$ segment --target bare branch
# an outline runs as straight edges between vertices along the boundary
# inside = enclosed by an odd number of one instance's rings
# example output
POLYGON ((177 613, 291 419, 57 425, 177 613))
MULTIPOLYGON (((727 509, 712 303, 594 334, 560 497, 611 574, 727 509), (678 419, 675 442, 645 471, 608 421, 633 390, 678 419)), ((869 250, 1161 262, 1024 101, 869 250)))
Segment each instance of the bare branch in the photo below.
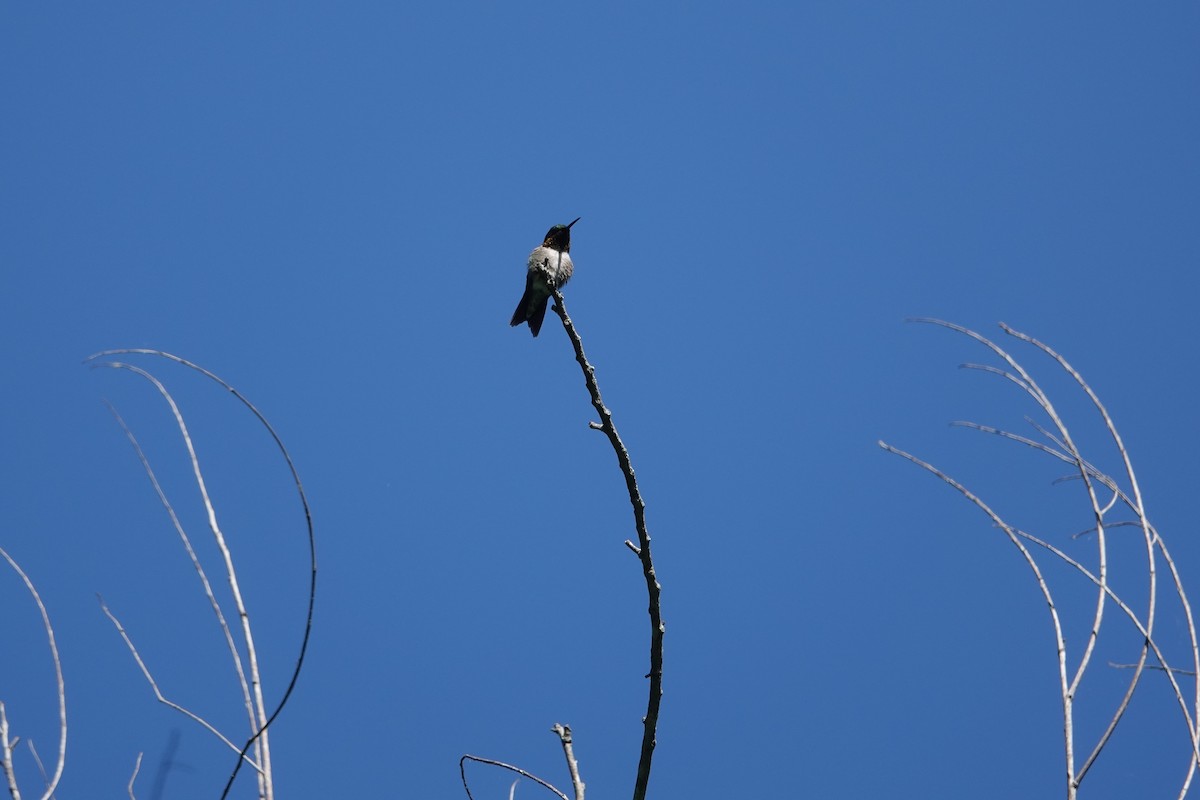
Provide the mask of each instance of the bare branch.
MULTIPOLYGON (((1191 749, 1188 771, 1179 796, 1185 796, 1200 762, 1200 682, 1196 682, 1192 711, 1174 675, 1194 675, 1200 672, 1200 650, 1192 611, 1180 578, 1164 542, 1149 523, 1131 461, 1113 421, 1094 391, 1060 354, 1034 338, 1001 323, 1003 332, 1039 349, 1070 375, 1092 402, 1121 457, 1132 490, 1128 495, 1113 477, 1109 477, 1082 456, 1064 422, 1045 393, 1024 368, 1003 349, 974 331, 938 319, 917 319, 959 332, 988 347, 1008 365, 1012 372, 984 365, 963 365, 1000 376, 1022 387, 1051 420, 1053 432, 1031 419, 1026 419, 1052 446, 999 429, 968 422, 952 423, 989 433, 1029 446, 1075 466, 1075 474, 1059 480, 1079 480, 1086 490, 1094 522, 1089 532, 1097 537, 1099 569, 1097 576, 1059 549, 1023 531, 1009 528, 973 495, 943 473, 908 454, 880 442, 881 446, 919 465, 941 478, 985 511, 1009 535, 1038 544, 1085 575, 1098 590, 1090 634, 1074 676, 1063 688, 1064 715, 1068 769, 1068 798, 1075 797, 1078 786, 1107 744, 1131 701, 1144 669, 1159 669, 1167 675, 1188 727, 1191 749), (1137 628, 1144 641, 1136 664, 1124 665, 1135 671, 1105 730, 1081 768, 1073 770, 1072 703, 1094 651, 1103 618, 1104 604, 1111 599, 1137 628), (1108 582, 1106 531, 1111 528, 1135 524, 1144 535, 1149 593, 1144 621, 1135 612, 1112 590, 1108 582), (1194 672, 1171 667, 1153 637, 1157 608, 1156 550, 1167 564, 1188 622, 1194 672), (1134 514, 1136 521, 1110 521, 1106 518, 1119 503, 1134 514), (1098 495, 1098 486, 1108 489, 1113 496, 1102 506, 1098 495), (1146 664, 1150 651, 1160 661, 1161 667, 1146 664)), ((1064 661, 1060 657, 1060 676, 1065 678, 1064 661)))
MULTIPOLYGON (((241 626, 242 638, 249 664, 248 684, 242 669, 240 655, 236 647, 231 647, 231 653, 238 673, 252 737, 263 729, 266 715, 257 655, 249 614, 244 602, 229 546, 217 519, 215 509, 209 494, 193 441, 184 418, 173 397, 158 379, 141 368, 122 362, 105 362, 96 366, 128 370, 144 378, 154 386, 169 406, 189 456, 194 479, 207 515, 210 530, 223 561, 232 597, 241 626)), ((260 793, 267 800, 273 800, 269 742, 264 736, 256 744, 260 793)), ((223 615, 218 612, 218 616, 223 620, 223 615)))
MULTIPOLYGON (((1103 588, 1107 581, 1107 549, 1099 503, 1088 473, 1088 469, 1065 424, 1047 395, 1027 371, 1008 353, 996 344, 975 331, 944 321, 932 319, 922 319, 921 321, 942 326, 963 334, 981 343, 1002 359, 1021 379, 1029 396, 1037 403, 1051 420, 1058 431, 1064 450, 1070 454, 1084 482, 1093 511, 1097 529, 1097 544, 1101 585, 1097 595, 1096 606, 1088 639, 1081 658, 1067 691, 1068 698, 1074 697, 1093 653, 1103 618, 1105 595, 1103 588)), ((1073 749, 1068 745, 1068 762, 1073 763, 1073 749)))
POLYGON ((284 692, 274 709, 253 735, 248 738, 233 769, 222 796, 227 796, 240 769, 243 759, 248 751, 267 730, 284 708, 296 687, 311 636, 315 603, 317 568, 315 545, 315 534, 310 507, 297 468, 278 433, 258 408, 229 383, 212 372, 186 359, 164 351, 152 349, 118 349, 100 352, 89 357, 88 361, 101 357, 124 354, 142 354, 158 356, 178 363, 203 375, 227 390, 255 416, 271 436, 284 459, 294 481, 305 519, 310 561, 310 576, 306 620, 302 639, 292 675, 284 692))
MULTIPOLYGON (((43 763, 31 738, 26 743, 26 744, 37 767, 44 786, 49 787, 50 780, 43 763)), ((50 789, 50 800, 53 800, 53 791, 50 789)))
MULTIPOLYGON (((48 800, 52 797, 64 771, 67 736, 67 729, 65 687, 60 658, 53 629, 45 605, 31 580, 12 557, 0 547, 0 557, 3 557, 22 580, 38 608, 46 635, 55 671, 60 732, 57 759, 53 775, 48 781, 42 800, 48 800)), ((19 800, 20 794, 16 785, 15 775, 12 771, 12 750, 17 740, 8 741, 8 722, 4 714, 3 704, 0 703, 0 756, 3 760, 3 770, 8 780, 10 793, 15 800, 19 800)))
POLYGON ((656 731, 662 695, 662 669, 664 625, 661 615, 661 586, 657 579, 651 552, 651 540, 645 521, 645 504, 641 496, 628 452, 616 429, 610 411, 603 403, 593 367, 587 360, 581 339, 566 311, 563 295, 555 288, 553 310, 558 314, 572 343, 577 361, 581 366, 592 403, 601 418, 601 429, 607 436, 614 450, 624 477, 633 511, 639 543, 638 553, 647 587, 651 628, 649 691, 638 769, 633 796, 634 800, 644 800, 648 785, 653 754, 656 744, 656 731))
POLYGON ((0 768, 4 773, 10 796, 12 800, 20 800, 21 795, 16 779, 13 761, 13 753, 17 740, 10 740, 9 733, 9 727, 4 703, 0 700, 0 768))
MULTIPOLYGON (((1120 455, 1133 491, 1135 513, 1142 522, 1147 548, 1148 574, 1150 586, 1147 615, 1147 628, 1152 631, 1155 618, 1155 606, 1157 598, 1155 560, 1153 550, 1153 538, 1150 533, 1138 482, 1122 438, 1106 408, 1092 389, 1075 368, 1060 354, 1044 343, 1001 322, 1000 328, 1007 334, 1036 347, 1056 361, 1075 381, 1092 402, 1099 414, 1120 455)), ((1093 494, 1093 503, 1097 511, 1098 522, 1102 533, 1103 511, 1099 510, 1098 502, 1093 494)), ((1091 488, 1086 468, 1081 475, 1091 488)), ((1072 452, 1079 452, 1072 446, 1072 452)))
MULTIPOLYGON (((1167 667, 1159 665, 1146 665, 1145 669, 1167 672, 1193 677, 1197 675, 1195 671, 1172 667, 1167 667)), ((1122 669, 1137 668, 1138 664, 1132 664, 1116 663, 1110 661, 1108 665, 1113 668, 1122 669)))
POLYGON ((574 755, 572 733, 569 726, 557 723, 551 728, 560 738, 574 790, 575 800, 584 800, 585 794, 585 785, 580 776, 577 761, 574 755))
POLYGON ((1041 443, 1023 436, 1004 430, 968 421, 953 421, 951 426, 968 428, 995 435, 1021 443, 1049 454, 1061 460, 1073 463, 1073 459, 1057 450, 1041 443))
POLYGON ((128 793, 131 800, 137 800, 134 791, 134 784, 139 773, 143 757, 143 753, 139 752, 137 756, 132 774, 127 786, 128 793))
MULTIPOLYGON (((1060 618, 1053 597, 1040 569, 1027 548, 1022 544, 1018 531, 1006 522, 980 498, 956 480, 937 468, 911 454, 879 440, 878 445, 886 451, 904 458, 929 472, 953 488, 987 515, 997 527, 1003 530, 1010 540, 1019 550, 1033 573, 1039 588, 1048 605, 1054 628, 1059 670, 1060 686, 1064 706, 1065 726, 1069 741, 1072 727, 1071 699, 1067 692, 1066 649, 1060 618)), ((1068 754, 1074 751, 1068 743, 1068 754)), ((1068 778, 1074 778, 1071 772, 1068 778)))
POLYGON ((1012 382, 1024 391, 1028 393, 1032 391, 1029 385, 1024 381, 1013 374, 993 366, 973 363, 963 363, 958 366, 962 369, 969 369, 981 371, 1002 377, 1012 382))
POLYGON ((496 766, 510 771, 535 782, 552 792, 563 800, 571 800, 565 794, 551 784, 533 774, 513 765, 498 761, 469 755, 465 755, 460 758, 460 773, 464 789, 469 799, 474 800, 469 788, 465 770, 465 763, 469 761, 496 766))
MULTIPOLYGON (((240 653, 214 590, 185 530, 136 437, 112 404, 105 402, 130 442, 159 499, 166 511, 195 570, 203 590, 226 642, 250 722, 254 726, 253 704, 240 653)), ((105 613, 115 624, 153 688, 159 700, 198 721, 236 751, 240 749, 205 721, 180 706, 165 700, 124 630, 101 600, 101 606, 105 613)), ((166 392, 165 387, 154 378, 138 368, 126 365, 125 368, 145 376, 159 387, 161 392, 166 392)), ((182 418, 168 393, 167 396, 176 412, 177 421, 182 425, 182 418)))
MULTIPOLYGON (((1110 585, 1105 587, 1106 594, 1126 615, 1144 639, 1139 664, 1129 665, 1136 669, 1160 669, 1167 673, 1189 732, 1194 731, 1195 723, 1189 711, 1181 689, 1173 677, 1173 673, 1188 673, 1169 666, 1165 655, 1131 607, 1113 591, 1110 585), (1152 651, 1163 666, 1159 667, 1145 664, 1147 651, 1152 651)), ((1111 736, 1133 696, 1132 687, 1136 685, 1131 683, 1105 731, 1099 739, 1093 751, 1076 777, 1076 785, 1080 782, 1111 736)), ((1100 580, 1081 563, 1053 545, 1026 532, 1018 530, 1017 535, 1045 549, 1078 571, 1095 585, 1100 586, 1100 580)), ((1193 741, 1193 751, 1197 747, 1193 741)))
MULTIPOLYGON (((97 599, 103 612, 112 623, 123 640, 153 691, 157 700, 163 704, 195 721, 219 739, 234 752, 238 752, 239 747, 207 721, 187 708, 166 698, 161 691, 152 674, 146 665, 128 633, 119 620, 107 606, 101 595, 97 594, 97 599)), ((257 771, 261 771, 261 767, 247 756, 246 759, 257 771)))
MULTIPOLYGON (((1138 481, 1125 445, 1109 413, 1094 391, 1075 368, 1060 354, 1041 341, 1001 323, 1000 327, 1009 335, 1033 345, 1054 359, 1076 382, 1092 402, 1098 412, 1122 459, 1133 495, 1134 512, 1141 523, 1146 547, 1147 569, 1149 583, 1146 618, 1147 637, 1153 630, 1156 614, 1157 588, 1157 576, 1154 549, 1155 538, 1150 529, 1138 481)), ((1200 650, 1193 630, 1192 637, 1194 655, 1200 670, 1200 650)), ((1195 706, 1198 718, 1200 718, 1200 681, 1196 685, 1195 706)), ((1197 731, 1193 728, 1192 736, 1194 752, 1198 742, 1197 731)), ((1189 781, 1196 765, 1194 760, 1189 774, 1189 781)), ((1140 670, 1135 673, 1135 682, 1140 674, 1140 670)), ((1103 536, 1102 526, 1098 533, 1103 536)), ((1099 516, 1102 523, 1102 512, 1099 516)))

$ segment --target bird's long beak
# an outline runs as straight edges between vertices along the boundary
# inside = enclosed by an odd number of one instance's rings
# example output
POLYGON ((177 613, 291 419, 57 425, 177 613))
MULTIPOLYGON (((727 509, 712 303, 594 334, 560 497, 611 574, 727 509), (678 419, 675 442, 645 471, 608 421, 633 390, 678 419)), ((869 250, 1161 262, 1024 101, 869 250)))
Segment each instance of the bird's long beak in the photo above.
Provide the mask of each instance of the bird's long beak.
POLYGON ((578 217, 566 226, 569 229, 577 222, 582 218, 578 217))

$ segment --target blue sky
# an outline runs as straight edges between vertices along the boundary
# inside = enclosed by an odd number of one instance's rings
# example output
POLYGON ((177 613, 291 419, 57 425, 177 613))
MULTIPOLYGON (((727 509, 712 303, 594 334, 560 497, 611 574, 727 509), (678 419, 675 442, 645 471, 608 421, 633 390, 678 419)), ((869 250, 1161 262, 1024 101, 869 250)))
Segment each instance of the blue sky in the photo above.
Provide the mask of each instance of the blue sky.
MULTIPOLYGON (((1123 430, 1151 512, 1193 589, 1200 585, 1200 547, 1194 542, 1196 273, 1200 234, 1200 14, 1194 4, 946 3, 508 5, 292 4, 5 6, 0 12, 0 331, 9 346, 0 407, 0 542, 37 581, 56 624, 67 678, 71 736, 62 797, 121 793, 138 750, 153 764, 175 728, 183 734, 167 797, 216 797, 232 760, 200 730, 156 703, 93 599, 99 591, 130 628, 167 691, 239 733, 238 698, 193 576, 139 464, 101 399, 111 400, 138 435, 195 538, 203 542, 203 514, 163 403, 133 374, 82 367, 84 356, 111 347, 160 347, 202 364, 238 386, 274 423, 294 455, 315 513, 320 567, 318 609, 308 668, 272 735, 280 796, 461 797, 456 761, 464 751, 516 763, 566 786, 553 722, 570 723, 591 796, 620 796, 632 788, 644 702, 648 625, 623 484, 594 419, 569 343, 552 315, 538 340, 506 325, 523 287, 525 257, 551 224, 573 220, 576 272, 566 297, 642 483, 664 591, 667 672, 652 797, 874 796, 1062 796, 1062 750, 1053 643, 1045 607, 1017 554, 985 518, 929 476, 876 448, 881 438, 948 468, 1024 526, 1087 558, 1092 548, 1069 537, 1089 523, 1077 484, 1051 486, 1061 468, 1000 441, 945 426, 963 418, 1015 428, 1035 409, 1002 381, 954 368, 987 353, 949 332, 902 322, 909 316, 938 316, 997 335, 1001 319, 1056 346, 1090 379, 1123 430)), ((259 628, 269 694, 282 691, 303 623, 306 552, 299 510, 273 446, 228 394, 167 363, 141 360, 171 387, 188 417, 259 628)), ((1087 797, 1173 796, 1186 765, 1185 729, 1161 682, 1150 679, 1085 788, 1087 797)), ((34 611, 14 578, 0 576, 4 652, 0 687, 14 730, 49 753, 55 733, 48 663, 34 611)), ((1125 676, 1098 663, 1078 699, 1090 743, 1125 676)), ((1037 354, 1019 350, 1062 397, 1085 442, 1103 447, 1093 414, 1037 354)), ((1103 659, 1132 660, 1136 646, 1114 615, 1103 659)), ((1091 594, 1055 569, 1065 610, 1087 614, 1091 594)), ((508 780, 477 769, 478 797, 501 797, 508 780)), ((1164 610, 1162 636, 1180 646, 1181 620, 1164 610)))

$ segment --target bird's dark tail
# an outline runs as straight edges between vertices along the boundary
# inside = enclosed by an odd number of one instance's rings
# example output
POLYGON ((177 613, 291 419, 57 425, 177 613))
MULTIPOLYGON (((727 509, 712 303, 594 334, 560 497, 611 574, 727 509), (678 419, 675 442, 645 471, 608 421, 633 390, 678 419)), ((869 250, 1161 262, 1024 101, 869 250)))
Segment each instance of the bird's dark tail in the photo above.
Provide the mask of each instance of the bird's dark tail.
POLYGON ((534 338, 538 335, 546 312, 549 298, 544 297, 538 300, 536 293, 532 290, 532 286, 528 285, 510 321, 510 326, 516 326, 527 322, 534 338))
POLYGON ((517 306, 510 322, 510 326, 517 326, 528 320, 528 316, 527 306, 530 300, 530 290, 527 288, 517 306))
POLYGON ((543 298, 532 311, 529 317, 528 322, 532 335, 536 338, 540 331, 547 309, 549 298, 543 298))

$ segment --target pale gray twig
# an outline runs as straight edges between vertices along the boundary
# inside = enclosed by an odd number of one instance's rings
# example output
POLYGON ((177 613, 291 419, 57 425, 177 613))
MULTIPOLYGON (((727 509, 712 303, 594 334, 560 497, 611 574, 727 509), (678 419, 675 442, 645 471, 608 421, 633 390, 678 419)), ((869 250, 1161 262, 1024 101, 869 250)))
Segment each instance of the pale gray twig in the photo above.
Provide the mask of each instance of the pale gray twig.
MULTIPOLYGON (((50 616, 35 585, 4 548, 0 547, 0 555, 20 578, 37 606, 38 613, 42 614, 42 625, 50 651, 50 658, 54 663, 55 688, 59 701, 59 756, 54 765, 54 775, 46 782, 46 792, 42 796, 42 800, 48 800, 54 796, 54 790, 62 779, 62 772, 67 762, 67 698, 66 683, 62 678, 62 662, 59 657, 59 646, 54 637, 54 626, 50 624, 50 616)), ((4 703, 0 703, 0 767, 4 772, 13 800, 20 800, 20 791, 17 786, 17 777, 12 765, 12 752, 20 738, 8 740, 8 719, 5 713, 4 703)), ((46 770, 42 770, 42 776, 46 775, 46 770)))
MULTIPOLYGON (((21 579, 34 601, 40 613, 55 671, 60 733, 57 758, 54 772, 47 782, 42 800, 50 800, 63 774, 67 739, 67 728, 65 686, 60 657, 52 624, 45 606, 32 581, 12 557, 1 547, 0 554, 21 579)), ((9 740, 8 725, 3 703, 0 703, 0 767, 4 771, 13 800, 19 800, 20 795, 12 762, 13 749, 20 738, 9 740)))
POLYGON ((19 738, 10 740, 8 723, 5 704, 0 700, 0 766, 5 776, 11 800, 20 800, 21 796, 19 786, 16 779, 13 755, 16 744, 19 738))
POLYGON ((143 753, 139 752, 136 759, 134 769, 127 786, 128 793, 131 800, 137 800, 134 791, 134 784, 139 773, 143 757, 143 753))
MULTIPOLYGON (((210 530, 223 560, 237 615, 241 622, 243 642, 249 664, 249 685, 241 668, 241 658, 236 646, 231 649, 238 673, 252 732, 262 730, 266 719, 266 714, 256 649, 248 612, 243 599, 229 546, 216 518, 216 513, 209 494, 193 441, 183 416, 171 394, 157 378, 139 367, 122 362, 107 362, 95 365, 132 371, 153 385, 168 404, 188 453, 194 479, 207 515, 210 530)), ((265 800, 272 800, 273 794, 270 759, 269 740, 265 736, 258 739, 256 747, 260 793, 265 800)))
POLYGON ((50 792, 50 800, 54 800, 53 789, 48 788, 50 780, 40 756, 37 751, 32 739, 27 739, 26 744, 37 767, 43 782, 43 785, 47 787, 50 792))
MULTIPOLYGON (((1195 671, 1172 667, 1166 667, 1159 665, 1146 665, 1145 669, 1167 672, 1193 677, 1197 675, 1195 671)), ((1112 662, 1110 661, 1108 665, 1113 668, 1122 669, 1136 668, 1137 664, 1128 664, 1112 662)))
POLYGON ((585 785, 580 776, 577 762, 573 750, 573 739, 570 727, 557 722, 551 729, 560 738, 574 790, 575 800, 585 800, 585 785))
MULTIPOLYGON (((251 724, 254 727, 253 704, 240 653, 214 590, 185 530, 136 437, 112 404, 106 401, 107 406, 130 442, 159 499, 167 513, 193 566, 228 648, 251 724)), ((181 706, 165 699, 121 624, 120 624, 98 595, 103 611, 116 626, 160 701, 198 722, 220 738, 237 753, 240 748, 204 720, 181 706)), ((114 362, 113 366, 120 366, 141 375, 151 381, 168 399, 176 413, 178 422, 182 424, 182 417, 165 387, 152 376, 139 368, 129 365, 120 365, 114 362)), ((258 770, 262 769, 251 759, 247 759, 258 770)))
MULTIPOLYGON (((123 640, 153 691, 157 700, 161 703, 186 716, 199 724, 219 739, 234 752, 239 752, 239 747, 210 723, 189 709, 168 699, 164 696, 152 674, 144 662, 140 654, 123 625, 108 607, 104 601, 102 595, 97 594, 97 599, 103 612, 112 623, 123 640)), ((247 756, 247 760, 256 770, 261 771, 261 767, 247 756)))

